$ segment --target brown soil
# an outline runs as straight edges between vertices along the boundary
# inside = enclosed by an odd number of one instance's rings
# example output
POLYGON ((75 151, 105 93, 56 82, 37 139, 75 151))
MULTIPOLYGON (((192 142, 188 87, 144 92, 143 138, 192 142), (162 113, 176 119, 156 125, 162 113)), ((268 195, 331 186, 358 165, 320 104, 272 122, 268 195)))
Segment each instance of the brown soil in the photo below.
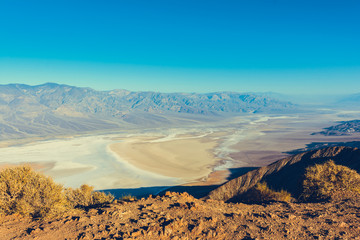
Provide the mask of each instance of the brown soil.
POLYGON ((290 203, 276 202, 265 205, 248 205, 240 203, 235 204, 212 200, 198 200, 187 194, 167 193, 164 197, 149 198, 131 202, 119 201, 110 205, 92 209, 77 215, 51 221, 35 221, 14 215, 1 218, 0 223, 0 239, 128 239, 356 239, 360 234, 360 196, 348 193, 341 193, 337 195, 330 201, 322 203, 290 203))

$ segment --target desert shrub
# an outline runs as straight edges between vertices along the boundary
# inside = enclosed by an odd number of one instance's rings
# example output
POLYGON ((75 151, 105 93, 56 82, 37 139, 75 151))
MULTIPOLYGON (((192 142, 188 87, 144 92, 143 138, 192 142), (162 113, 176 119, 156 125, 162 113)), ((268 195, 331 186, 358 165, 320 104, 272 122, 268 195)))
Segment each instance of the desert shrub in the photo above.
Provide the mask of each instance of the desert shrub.
POLYGON ((74 210, 75 207, 86 207, 94 205, 113 202, 114 196, 99 192, 93 191, 93 187, 87 185, 83 185, 77 189, 64 189, 62 185, 56 183, 50 178, 40 173, 34 172, 30 166, 19 166, 4 169, 0 173, 0 214, 9 215, 14 213, 35 218, 50 218, 59 217, 63 215, 77 212, 79 210, 74 210))
POLYGON ((323 164, 318 164, 311 166, 307 168, 305 174, 305 178, 303 182, 303 191, 300 197, 304 200, 312 201, 325 200, 331 197, 332 194, 337 191, 349 191, 360 192, 360 175, 356 171, 344 166, 337 165, 331 160, 323 164))
POLYGON ((63 192, 63 188, 61 185, 57 184, 50 178, 34 171, 28 166, 20 166, 3 169, 0 173, 0 208, 2 213, 7 215, 17 213, 23 215, 31 216, 35 218, 53 217, 61 215, 70 209, 70 206, 63 192))
POLYGON ((112 202, 114 198, 111 194, 107 194, 103 192, 95 192, 93 187, 85 184, 78 188, 77 189, 67 188, 65 191, 65 195, 67 199, 71 204, 74 207, 86 207, 94 205, 108 203, 112 202))
POLYGON ((103 204, 110 203, 114 200, 114 196, 111 194, 107 194, 103 192, 93 192, 92 196, 93 198, 93 204, 103 204))
POLYGON ((289 202, 293 200, 292 199, 291 194, 284 190, 278 191, 273 190, 269 188, 266 182, 259 182, 255 187, 250 190, 249 191, 246 196, 249 202, 259 202, 280 201, 289 202))
POLYGON ((127 201, 133 201, 138 199, 136 197, 129 194, 130 195, 123 195, 120 199, 120 200, 127 201))

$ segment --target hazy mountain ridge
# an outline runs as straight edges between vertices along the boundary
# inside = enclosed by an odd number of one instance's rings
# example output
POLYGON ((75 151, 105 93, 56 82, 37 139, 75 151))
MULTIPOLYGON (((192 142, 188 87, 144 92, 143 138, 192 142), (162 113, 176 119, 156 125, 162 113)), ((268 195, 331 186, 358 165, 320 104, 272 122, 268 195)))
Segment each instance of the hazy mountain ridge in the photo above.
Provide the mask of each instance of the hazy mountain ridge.
POLYGON ((224 114, 270 112, 272 113, 287 112, 296 109, 296 105, 269 97, 250 93, 239 93, 223 92, 203 94, 188 93, 133 92, 125 90, 99 91, 89 88, 83 88, 52 83, 33 86, 21 84, 0 85, 0 130, 1 138, 23 137, 29 135, 37 135, 67 133, 117 128, 121 126, 138 125, 156 125, 173 122, 170 115, 179 113, 184 120, 199 116, 217 116, 224 114))
POLYGON ((21 96, 25 96, 35 101, 52 109, 55 109, 63 105, 67 105, 74 106, 76 110, 83 112, 112 114, 113 116, 117 116, 119 111, 126 111, 136 109, 144 111, 150 111, 154 110, 193 113, 199 113, 204 114, 213 112, 262 112, 288 109, 296 106, 293 104, 262 95, 251 93, 218 92, 205 94, 189 93, 168 93, 146 92, 132 92, 124 90, 102 91, 98 91, 88 88, 82 88, 64 85, 60 85, 52 83, 34 86, 14 84, 0 86, 1 99, 3 104, 8 99, 8 104, 11 104, 21 96), (9 95, 6 97, 2 96, 5 94, 9 95), (12 95, 13 99, 10 101, 12 95))
POLYGON ((312 135, 316 135, 318 134, 328 136, 334 136, 351 135, 351 134, 360 132, 360 120, 354 120, 350 121, 343 121, 341 122, 337 125, 326 128, 324 128, 324 131, 313 133, 312 134, 312 135))
POLYGON ((355 94, 339 95, 337 99, 334 99, 334 100, 331 105, 334 107, 341 108, 342 110, 355 111, 359 111, 360 109, 360 103, 359 105, 360 99, 360 93, 353 93, 355 94))
POLYGON ((359 103, 360 99, 360 93, 354 93, 356 94, 352 94, 344 97, 339 100, 340 103, 359 103))

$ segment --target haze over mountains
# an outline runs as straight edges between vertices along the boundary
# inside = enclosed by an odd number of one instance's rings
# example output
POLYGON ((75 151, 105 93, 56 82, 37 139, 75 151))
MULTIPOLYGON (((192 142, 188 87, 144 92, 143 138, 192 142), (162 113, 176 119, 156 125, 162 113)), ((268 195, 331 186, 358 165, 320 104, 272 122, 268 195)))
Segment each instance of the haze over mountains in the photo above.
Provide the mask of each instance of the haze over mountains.
POLYGON ((99 91, 89 88, 83 88, 52 83, 47 83, 42 85, 32 86, 21 84, 0 85, 0 139, 6 139, 33 136, 74 133, 88 131, 134 127, 161 126, 195 121, 242 113, 280 113, 293 111, 298 107, 290 102, 278 100, 262 94, 246 93, 221 92, 204 94, 190 93, 133 92, 125 90, 99 91))
POLYGON ((338 103, 344 105, 344 106, 346 105, 350 105, 351 107, 355 106, 359 106, 360 98, 360 93, 356 93, 358 94, 353 94, 346 96, 342 97, 344 98, 339 99, 338 103))

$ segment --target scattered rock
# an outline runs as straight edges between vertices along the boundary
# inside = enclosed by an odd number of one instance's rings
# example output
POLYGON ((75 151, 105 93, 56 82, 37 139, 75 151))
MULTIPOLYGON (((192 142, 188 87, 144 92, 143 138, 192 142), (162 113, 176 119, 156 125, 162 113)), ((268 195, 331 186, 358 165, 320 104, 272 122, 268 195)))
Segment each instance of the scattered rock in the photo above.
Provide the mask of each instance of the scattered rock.
POLYGON ((219 202, 215 200, 198 200, 187 194, 167 193, 163 197, 149 198, 124 204, 115 203, 82 213, 47 222, 35 221, 28 219, 20 219, 15 216, 7 216, 0 219, 0 240, 13 239, 113 239, 231 239, 349 239, 355 238, 360 235, 360 223, 357 218, 360 214, 360 197, 356 194, 345 204, 342 199, 320 203, 293 203, 289 206, 285 204, 276 202, 262 205, 231 204, 219 202))

